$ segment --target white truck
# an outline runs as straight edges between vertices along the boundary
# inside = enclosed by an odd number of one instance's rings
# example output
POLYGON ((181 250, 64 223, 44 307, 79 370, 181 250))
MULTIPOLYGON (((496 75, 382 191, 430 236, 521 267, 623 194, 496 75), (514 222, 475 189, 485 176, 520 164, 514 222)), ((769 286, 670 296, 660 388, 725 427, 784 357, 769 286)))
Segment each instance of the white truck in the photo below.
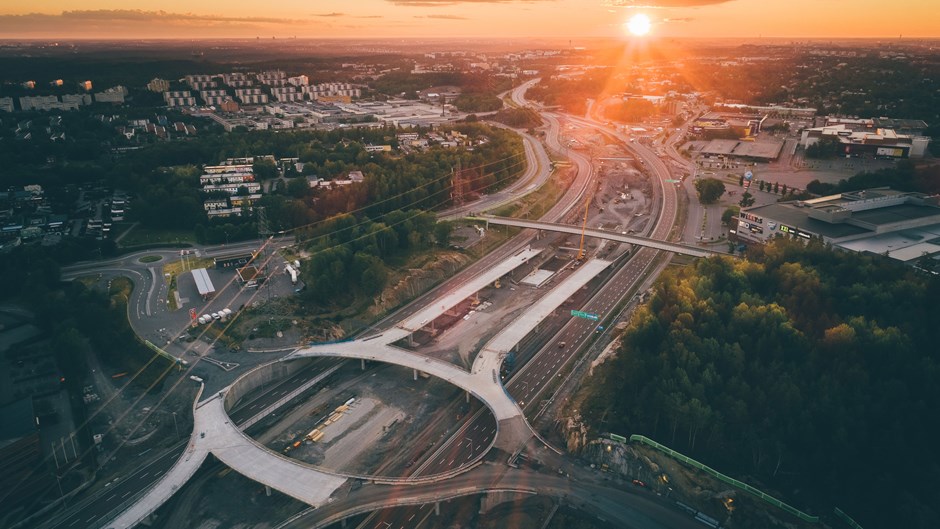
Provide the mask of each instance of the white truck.
POLYGON ((296 285, 298 280, 299 274, 299 268, 296 268, 290 264, 285 265, 285 273, 290 274, 292 284, 296 285))

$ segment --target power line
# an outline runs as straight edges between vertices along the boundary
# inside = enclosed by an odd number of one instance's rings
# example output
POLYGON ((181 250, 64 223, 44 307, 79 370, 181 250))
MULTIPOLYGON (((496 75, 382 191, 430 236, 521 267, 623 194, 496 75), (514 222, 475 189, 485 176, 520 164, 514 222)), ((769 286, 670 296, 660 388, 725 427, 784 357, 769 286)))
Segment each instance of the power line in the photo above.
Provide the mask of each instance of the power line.
MULTIPOLYGON (((76 433, 85 427, 139 377, 160 355, 156 353, 116 392, 95 412, 76 428, 76 433)), ((104 433, 108 434, 118 427, 148 393, 170 373, 176 364, 171 363, 129 407, 113 423, 104 433)), ((128 437, 138 430, 186 378, 203 357, 198 357, 180 378, 128 434, 128 437)), ((260 252, 252 257, 249 264, 257 259, 259 254, 264 256, 264 267, 274 256, 273 252, 268 256, 264 251, 273 239, 262 207, 260 207, 259 224, 259 235, 267 234, 268 238, 261 245, 260 252)), ((361 207, 345 214, 352 214, 364 211, 370 207, 402 197, 417 190, 441 181, 451 176, 448 174, 425 183, 415 188, 366 206, 361 207)), ((367 233, 352 239, 320 249, 312 255, 316 255, 339 247, 357 242, 373 234, 367 233)), ((212 348, 236 321, 242 313, 238 311, 210 344, 212 348)), ((328 234, 297 240, 298 244, 364 225, 368 221, 363 221, 328 234)), ((522 152, 511 155, 499 160, 489 162, 475 167, 477 169, 508 161, 526 154, 522 152)), ((406 208, 428 200, 447 191, 443 189, 405 205, 406 208)), ((330 221, 333 217, 284 231, 285 233, 312 227, 330 221)), ((386 227, 391 228, 414 219, 426 212, 421 211, 386 227)), ((503 167, 502 170, 511 170, 526 163, 525 159, 515 162, 508 167, 503 167)), ((173 337, 172 341, 183 335, 190 328, 188 323, 173 337)), ((219 293, 225 292, 237 280, 233 277, 219 293)), ((481 179, 488 176, 481 170, 470 182, 481 179)), ((94 448, 94 444, 81 453, 80 458, 84 458, 94 448)), ((124 440, 112 451, 117 452, 123 448, 128 440, 124 440)), ((24 483, 40 468, 36 467, 23 479, 24 483)), ((483 190, 487 190, 502 183, 498 181, 486 186, 483 190)), ((446 204, 446 198, 432 205, 432 207, 446 204)), ((196 339, 201 339, 208 330, 206 326, 196 339)), ((183 351, 182 355, 189 353, 194 346, 190 345, 183 351)), ((258 290, 249 298, 249 303, 259 295, 258 290)), ((12 490, 0 497, 0 502, 8 496, 12 490)), ((43 466, 49 459, 48 455, 43 462, 43 466)), ((200 311, 209 306, 207 302, 200 311)), ((378 218, 385 218, 385 214, 378 218)))

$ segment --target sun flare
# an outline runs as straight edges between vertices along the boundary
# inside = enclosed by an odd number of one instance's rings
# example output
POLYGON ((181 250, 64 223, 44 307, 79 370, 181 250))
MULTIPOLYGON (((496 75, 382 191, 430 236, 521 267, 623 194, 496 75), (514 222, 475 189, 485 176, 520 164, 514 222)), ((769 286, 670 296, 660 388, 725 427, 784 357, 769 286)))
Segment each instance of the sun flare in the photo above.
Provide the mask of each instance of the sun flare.
POLYGON ((643 36, 649 33, 651 26, 651 20, 646 14, 639 13, 632 16, 627 23, 626 27, 630 34, 637 36, 643 36))

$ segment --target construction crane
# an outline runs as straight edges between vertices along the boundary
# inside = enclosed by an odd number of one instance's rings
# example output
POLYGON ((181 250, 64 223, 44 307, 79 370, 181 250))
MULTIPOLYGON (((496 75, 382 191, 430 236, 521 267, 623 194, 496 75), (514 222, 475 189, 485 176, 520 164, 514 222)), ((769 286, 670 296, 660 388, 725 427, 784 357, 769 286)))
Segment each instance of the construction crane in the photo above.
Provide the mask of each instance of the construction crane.
POLYGON ((589 208, 596 188, 599 184, 599 182, 591 187, 586 194, 586 198, 580 242, 578 253, 576 259, 579 262, 583 261, 585 256, 584 247, 586 225, 588 218, 589 208))

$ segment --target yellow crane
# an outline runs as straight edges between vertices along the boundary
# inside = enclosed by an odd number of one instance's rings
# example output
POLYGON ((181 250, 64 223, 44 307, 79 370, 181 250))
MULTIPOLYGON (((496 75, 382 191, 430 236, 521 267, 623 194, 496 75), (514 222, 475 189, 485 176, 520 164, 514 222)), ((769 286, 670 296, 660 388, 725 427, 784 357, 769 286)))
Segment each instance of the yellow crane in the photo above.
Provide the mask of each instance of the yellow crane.
POLYGON ((586 192, 586 198, 581 235, 579 249, 576 260, 579 262, 584 259, 584 244, 586 228, 586 224, 588 219, 589 207, 594 193, 597 186, 599 186, 599 181, 586 192))

